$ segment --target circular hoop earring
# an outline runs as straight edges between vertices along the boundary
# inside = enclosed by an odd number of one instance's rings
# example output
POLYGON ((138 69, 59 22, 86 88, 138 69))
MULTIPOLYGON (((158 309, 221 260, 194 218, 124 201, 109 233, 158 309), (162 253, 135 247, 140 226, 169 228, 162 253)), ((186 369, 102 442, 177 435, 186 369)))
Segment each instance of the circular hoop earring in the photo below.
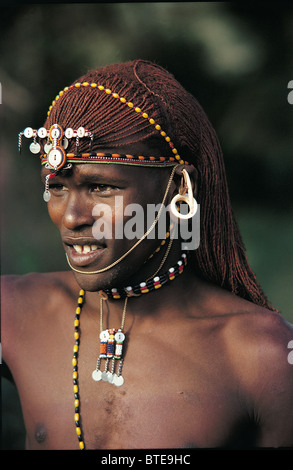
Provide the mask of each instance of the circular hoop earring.
POLYGON ((171 213, 176 217, 180 219, 189 219, 191 218, 196 214, 198 206, 197 202, 194 197, 191 200, 190 197, 185 195, 178 194, 171 199, 170 207, 171 213), (185 202, 188 206, 190 211, 186 214, 181 214, 177 209, 176 204, 179 202, 185 202))

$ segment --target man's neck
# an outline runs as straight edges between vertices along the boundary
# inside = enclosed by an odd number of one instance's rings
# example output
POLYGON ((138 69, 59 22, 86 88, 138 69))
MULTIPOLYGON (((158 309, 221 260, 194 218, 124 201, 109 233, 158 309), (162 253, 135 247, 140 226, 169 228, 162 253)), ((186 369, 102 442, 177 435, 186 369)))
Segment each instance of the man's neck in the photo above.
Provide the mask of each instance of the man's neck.
MULTIPOLYGON (((195 273, 194 259, 189 259, 185 268, 179 276, 151 292, 143 294, 137 297, 131 297, 128 299, 127 314, 128 318, 132 315, 149 316, 162 315, 165 311, 174 312, 181 309, 188 297, 191 298, 191 293, 194 293, 197 287, 198 279, 195 273)), ((122 313, 124 304, 124 299, 107 299, 108 306, 105 312, 108 310, 113 318, 113 321, 118 321, 118 328, 122 313)), ((133 285, 145 282, 150 272, 153 274, 154 270, 159 265, 161 257, 158 257, 156 263, 152 262, 152 266, 146 267, 130 280, 133 285)), ((96 315, 100 308, 100 298, 98 292, 87 292, 86 295, 87 312, 92 311, 96 315)), ((181 252, 175 253, 170 253, 164 265, 158 274, 166 273, 170 267, 175 265, 180 258, 181 252)))

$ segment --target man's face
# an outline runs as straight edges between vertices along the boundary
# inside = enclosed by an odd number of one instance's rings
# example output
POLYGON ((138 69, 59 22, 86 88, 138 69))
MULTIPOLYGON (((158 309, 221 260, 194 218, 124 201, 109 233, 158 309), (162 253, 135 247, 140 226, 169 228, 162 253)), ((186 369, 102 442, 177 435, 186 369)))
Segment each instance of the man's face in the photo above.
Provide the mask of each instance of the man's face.
MULTIPOLYGON (((170 174, 170 169, 159 169, 141 168, 122 165, 85 163, 87 164, 74 164, 72 170, 65 170, 50 180, 50 188, 51 198, 48 204, 49 213, 52 220, 59 230, 65 251, 73 268, 86 272, 96 271, 111 265, 132 247, 147 229, 151 225, 147 219, 147 204, 161 204, 170 174), (139 214, 131 211, 130 204, 138 204, 141 208, 139 214), (134 220, 143 226, 138 227, 131 223, 135 214, 139 216, 134 220), (130 235, 134 231, 136 239, 130 235), (144 218, 139 217, 143 212, 144 218), (127 222, 129 226, 127 231, 127 222)), ((77 281, 83 289, 93 291, 109 287, 127 286, 130 279, 142 280, 141 276, 144 272, 144 263, 148 257, 159 245, 160 241, 156 239, 146 239, 122 261, 113 267, 100 274, 87 274, 75 273, 77 281)), ((43 180, 50 171, 43 168, 42 173, 43 180)))

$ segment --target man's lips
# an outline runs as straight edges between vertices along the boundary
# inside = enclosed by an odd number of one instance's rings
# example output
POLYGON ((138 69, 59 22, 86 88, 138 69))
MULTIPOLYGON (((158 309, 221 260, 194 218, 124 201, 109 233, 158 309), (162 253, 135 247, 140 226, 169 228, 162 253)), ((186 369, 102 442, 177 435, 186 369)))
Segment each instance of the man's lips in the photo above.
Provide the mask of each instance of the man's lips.
POLYGON ((76 266, 86 266, 91 264, 95 262, 102 254, 106 246, 97 242, 97 240, 90 238, 80 238, 64 238, 63 241, 67 255, 71 263, 76 266))

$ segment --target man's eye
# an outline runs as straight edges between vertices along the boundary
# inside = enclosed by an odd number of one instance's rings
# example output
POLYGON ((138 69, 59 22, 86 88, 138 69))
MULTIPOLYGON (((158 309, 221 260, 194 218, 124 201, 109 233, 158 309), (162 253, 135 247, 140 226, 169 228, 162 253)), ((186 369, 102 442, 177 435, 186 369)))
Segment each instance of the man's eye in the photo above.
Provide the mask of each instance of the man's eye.
POLYGON ((49 189, 54 192, 57 192, 66 191, 67 189, 64 185, 60 183, 61 184, 51 184, 49 185, 49 189))
POLYGON ((99 193, 111 191, 111 190, 115 189, 115 187, 111 185, 105 184, 94 184, 90 186, 90 191, 93 192, 99 193))

